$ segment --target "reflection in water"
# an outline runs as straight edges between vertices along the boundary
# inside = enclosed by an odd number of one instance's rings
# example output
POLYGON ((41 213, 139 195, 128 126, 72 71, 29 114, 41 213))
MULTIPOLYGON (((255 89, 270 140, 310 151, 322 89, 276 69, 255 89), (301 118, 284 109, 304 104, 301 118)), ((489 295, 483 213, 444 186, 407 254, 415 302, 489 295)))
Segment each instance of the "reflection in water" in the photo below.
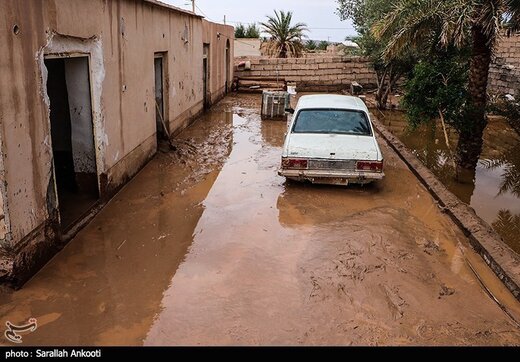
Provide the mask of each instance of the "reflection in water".
POLYGON ((518 253, 520 253, 520 244, 514 241, 518 241, 518 235, 520 235, 520 214, 513 215, 509 210, 500 210, 497 217, 496 221, 492 223, 492 227, 507 241, 512 241, 508 244, 518 253))
POLYGON ((382 122, 407 145, 418 158, 443 182, 445 186, 461 200, 474 208, 478 215, 491 225, 514 251, 520 252, 520 234, 519 230, 520 206, 520 138, 502 118, 492 117, 484 133, 484 146, 479 163, 475 171, 465 170, 457 172, 451 157, 451 152, 455 147, 457 140, 457 135, 454 130, 448 129, 449 146, 445 143, 442 127, 434 122, 422 125, 417 130, 411 130, 403 112, 395 111, 384 112, 385 117, 379 117, 382 122))
POLYGON ((285 133, 287 130, 288 125, 286 121, 276 120, 262 120, 261 125, 261 129, 262 141, 267 144, 273 147, 282 147, 284 142, 285 137, 285 133))
POLYGON ((501 194, 509 192, 520 198, 520 143, 517 144, 497 159, 489 160, 481 160, 484 166, 490 169, 502 168, 502 180, 499 192, 501 194))

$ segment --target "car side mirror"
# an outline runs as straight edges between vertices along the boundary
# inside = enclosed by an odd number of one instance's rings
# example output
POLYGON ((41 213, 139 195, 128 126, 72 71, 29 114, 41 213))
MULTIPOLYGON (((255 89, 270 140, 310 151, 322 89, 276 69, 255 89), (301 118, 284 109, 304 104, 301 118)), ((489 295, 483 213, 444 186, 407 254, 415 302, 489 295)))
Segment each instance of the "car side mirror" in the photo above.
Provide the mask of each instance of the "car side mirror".
POLYGON ((292 108, 285 108, 285 112, 290 114, 294 114, 294 109, 292 108))

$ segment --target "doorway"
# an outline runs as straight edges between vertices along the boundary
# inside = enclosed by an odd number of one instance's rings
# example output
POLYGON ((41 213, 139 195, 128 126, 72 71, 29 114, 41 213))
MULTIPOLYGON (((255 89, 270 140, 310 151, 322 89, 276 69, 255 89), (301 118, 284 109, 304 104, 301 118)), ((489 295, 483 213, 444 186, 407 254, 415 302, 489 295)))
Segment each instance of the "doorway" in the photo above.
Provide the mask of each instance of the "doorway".
POLYGON ((204 44, 203 47, 203 102, 204 108, 205 110, 209 109, 210 104, 209 103, 210 101, 208 84, 209 82, 209 44, 204 44))
POLYGON ((50 115, 51 135, 55 178, 61 227, 64 232, 82 218, 99 200, 99 194, 94 137, 90 88, 89 58, 85 56, 68 58, 45 58, 45 65, 48 71, 47 92, 50 102, 50 115))
POLYGON ((154 66, 155 88, 155 105, 154 107, 156 111, 156 127, 157 141, 163 140, 168 137, 168 132, 165 119, 165 113, 164 90, 164 55, 161 53, 156 53, 154 57, 154 66))
POLYGON ((225 68, 225 93, 227 94, 230 90, 230 43, 229 38, 226 42, 225 57, 225 63, 226 61, 225 68))

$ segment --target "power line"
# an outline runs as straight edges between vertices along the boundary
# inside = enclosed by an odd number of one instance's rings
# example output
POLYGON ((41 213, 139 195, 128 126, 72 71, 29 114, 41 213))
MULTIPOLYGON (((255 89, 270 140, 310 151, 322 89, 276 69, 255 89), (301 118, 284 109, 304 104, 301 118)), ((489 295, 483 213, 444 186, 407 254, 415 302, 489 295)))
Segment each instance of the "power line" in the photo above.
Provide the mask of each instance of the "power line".
POLYGON ((200 11, 203 16, 212 21, 215 21, 212 19, 203 12, 198 5, 195 5, 196 8, 200 11))
MULTIPOLYGON (((349 30, 356 30, 351 26, 347 26, 349 27, 307 27, 308 30, 344 30, 342 31, 349 30)), ((258 22, 247 22, 239 21, 227 20, 226 18, 226 23, 240 24, 249 25, 257 25, 260 23, 258 22)), ((212 21, 216 21, 211 18, 196 4, 195 5, 196 9, 198 9, 203 16, 208 19, 212 21)))
POLYGON ((353 27, 337 28, 328 28, 314 27, 310 27, 306 29, 313 30, 354 30, 354 28, 353 27))
POLYGON ((180 7, 189 5, 190 4, 185 2, 188 1, 189 1, 192 3, 193 9, 193 13, 195 13, 195 9, 198 9, 201 14, 206 18, 212 21, 213 21, 210 17, 206 15, 198 5, 192 0, 185 0, 183 3, 183 5, 179 4, 178 6, 180 7))
MULTIPOLYGON (((353 27, 349 26, 345 27, 307 27, 307 29, 312 30, 355 30, 353 27)), ((237 24, 250 25, 256 25, 259 23, 253 22, 254 23, 249 22, 245 22, 237 21, 226 20, 226 22, 237 24)))

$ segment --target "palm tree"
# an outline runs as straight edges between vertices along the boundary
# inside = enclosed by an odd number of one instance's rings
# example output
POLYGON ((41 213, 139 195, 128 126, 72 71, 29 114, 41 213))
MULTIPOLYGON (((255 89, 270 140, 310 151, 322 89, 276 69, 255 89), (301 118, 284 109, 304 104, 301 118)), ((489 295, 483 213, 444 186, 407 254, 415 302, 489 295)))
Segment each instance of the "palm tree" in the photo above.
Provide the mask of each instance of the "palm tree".
POLYGON ((314 50, 317 48, 317 44, 316 41, 312 40, 308 40, 305 44, 305 48, 308 50, 314 50))
POLYGON ((326 41, 323 40, 318 43, 317 48, 319 50, 323 50, 323 51, 327 50, 328 45, 329 47, 329 43, 330 42, 326 41))
POLYGON ((302 40, 305 36, 304 32, 307 31, 307 26, 303 23, 297 23, 293 25, 291 23, 293 15, 291 11, 286 12, 274 10, 275 16, 267 16, 267 22, 260 24, 264 27, 264 31, 271 36, 270 45, 271 52, 280 58, 287 58, 288 55, 296 56, 300 55, 304 47, 302 40))
POLYGON ((459 131, 459 140, 457 146, 457 164, 464 168, 475 168, 481 152, 483 142, 482 135, 487 124, 486 111, 488 74, 494 46, 499 37, 504 18, 511 31, 520 29, 520 0, 398 0, 388 14, 372 28, 375 36, 379 38, 390 36, 390 40, 384 52, 385 59, 391 59, 412 47, 420 48, 427 44, 444 46, 453 45, 460 47, 470 44, 471 49, 468 91, 469 95, 464 112, 464 126, 459 131))

